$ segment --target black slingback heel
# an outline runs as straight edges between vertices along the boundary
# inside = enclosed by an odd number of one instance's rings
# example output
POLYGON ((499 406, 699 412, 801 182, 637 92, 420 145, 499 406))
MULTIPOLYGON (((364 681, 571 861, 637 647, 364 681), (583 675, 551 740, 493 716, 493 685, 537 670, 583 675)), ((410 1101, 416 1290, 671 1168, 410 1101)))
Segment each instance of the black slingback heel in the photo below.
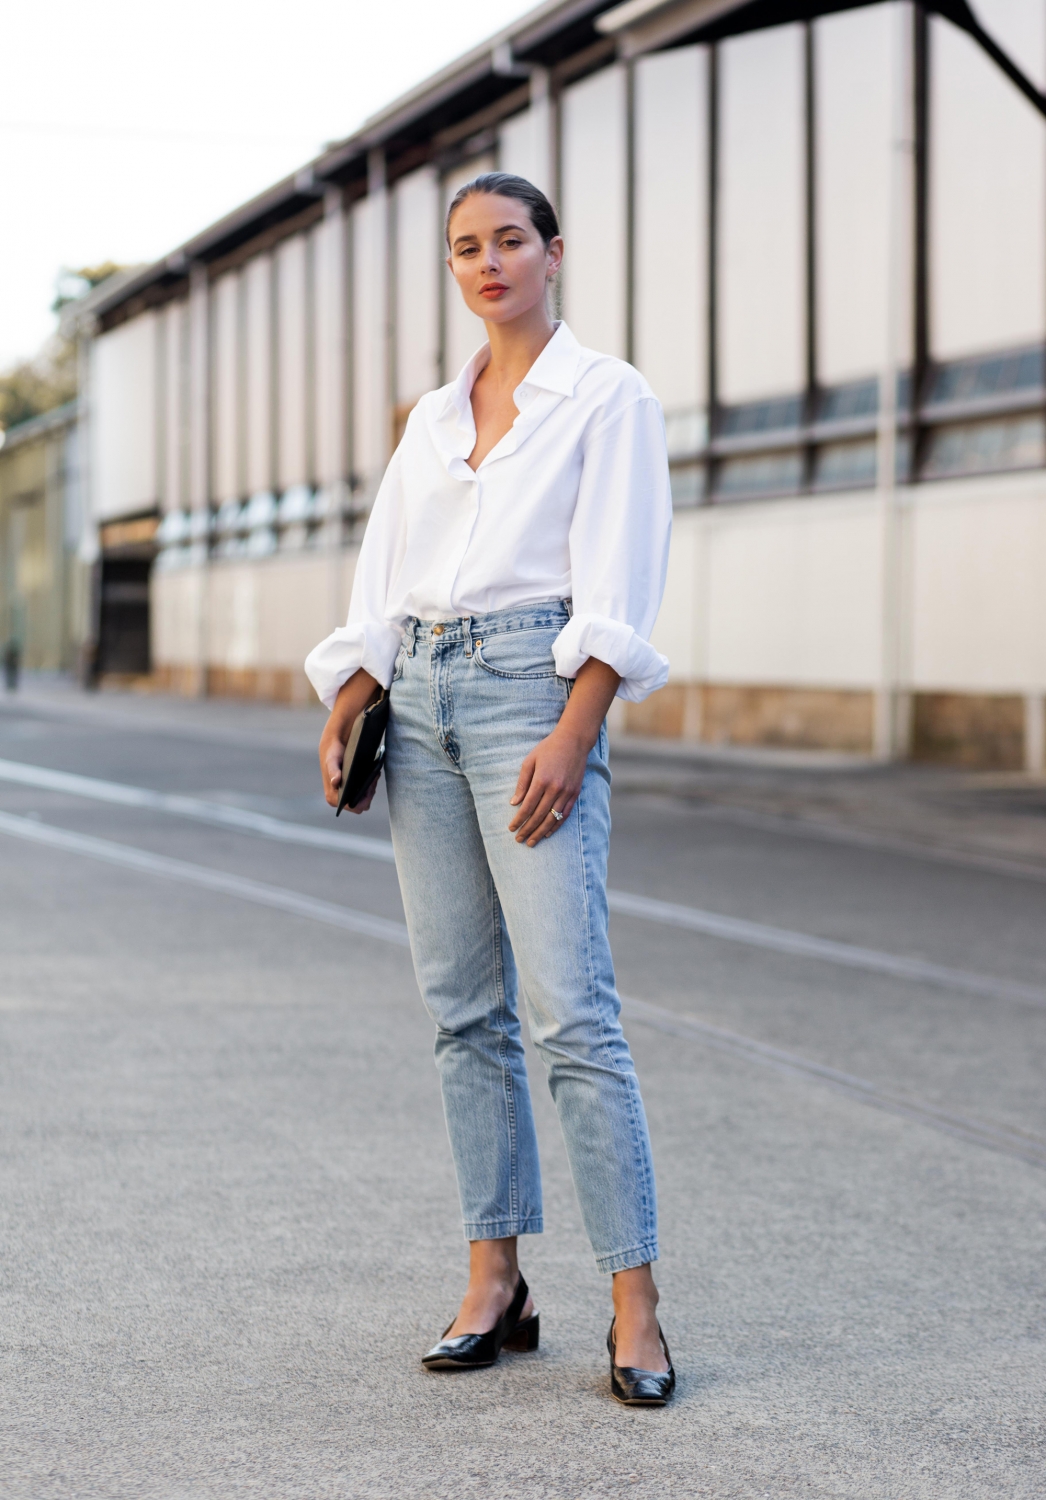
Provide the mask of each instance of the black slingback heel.
POLYGON ((669 1368, 666 1372, 656 1372, 635 1368, 617 1366, 615 1362, 616 1337, 615 1332, 616 1318, 611 1324, 607 1339, 607 1346, 610 1356, 611 1392, 615 1399, 625 1405, 663 1406, 668 1402, 675 1388, 676 1378, 667 1344, 659 1324, 659 1336, 669 1368))
POLYGON ((527 1284, 521 1275, 516 1290, 508 1309, 492 1330, 481 1334, 470 1333, 447 1340, 446 1335, 453 1323, 444 1332, 443 1340, 421 1359, 423 1366, 430 1370, 456 1370, 489 1367, 496 1362, 502 1349, 514 1352, 532 1352, 539 1347, 539 1313, 534 1313, 522 1321, 520 1315, 529 1295, 527 1284))

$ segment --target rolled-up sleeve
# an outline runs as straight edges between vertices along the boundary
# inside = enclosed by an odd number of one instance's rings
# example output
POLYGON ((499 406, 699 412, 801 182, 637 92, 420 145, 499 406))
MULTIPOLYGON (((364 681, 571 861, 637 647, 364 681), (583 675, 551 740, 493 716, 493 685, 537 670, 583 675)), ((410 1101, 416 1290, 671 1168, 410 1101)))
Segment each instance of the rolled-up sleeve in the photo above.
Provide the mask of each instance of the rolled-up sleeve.
POLYGON ((374 502, 357 563, 346 625, 336 629, 310 652, 304 664, 306 675, 326 708, 332 709, 341 687, 362 667, 385 688, 389 687, 402 636, 402 623, 386 619, 386 606, 390 582, 402 556, 404 535, 400 466, 398 451, 392 458, 374 502))
POLYGON ((617 697, 637 703, 667 682, 669 661, 648 642, 664 592, 672 514, 672 507, 663 418, 654 396, 644 394, 601 423, 586 440, 580 486, 569 539, 574 614, 553 645, 558 674, 571 679, 592 655, 612 667, 622 678, 617 697))

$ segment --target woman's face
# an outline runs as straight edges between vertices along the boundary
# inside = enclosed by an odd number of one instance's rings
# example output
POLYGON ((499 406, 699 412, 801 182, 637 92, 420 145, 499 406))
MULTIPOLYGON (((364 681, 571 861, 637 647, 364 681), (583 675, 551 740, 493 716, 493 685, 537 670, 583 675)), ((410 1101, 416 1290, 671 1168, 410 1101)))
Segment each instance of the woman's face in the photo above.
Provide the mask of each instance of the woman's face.
POLYGON ((447 262, 471 311, 490 323, 508 323, 543 302, 549 278, 559 270, 564 242, 556 236, 547 247, 533 224, 526 206, 515 198, 472 192, 456 210, 449 225, 450 251, 447 262))

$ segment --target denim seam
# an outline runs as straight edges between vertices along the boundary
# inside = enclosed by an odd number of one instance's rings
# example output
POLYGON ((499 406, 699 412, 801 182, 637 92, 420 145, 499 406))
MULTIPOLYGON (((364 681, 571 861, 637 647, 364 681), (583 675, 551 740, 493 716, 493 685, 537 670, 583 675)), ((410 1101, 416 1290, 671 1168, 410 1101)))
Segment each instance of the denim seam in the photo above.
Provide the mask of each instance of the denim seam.
MULTIPOLYGON (((642 1215, 645 1226, 650 1226, 652 1201, 650 1176, 652 1167, 649 1150, 644 1152, 641 1146, 642 1136, 636 1111, 635 1076, 627 1077, 621 1073, 613 1058, 606 1033, 603 1010, 595 994, 595 974, 593 952, 593 921, 589 883, 589 870, 585 846, 583 816, 577 817, 578 843, 582 866, 582 878, 586 916, 586 961, 590 1002, 595 1008, 604 1056, 610 1072, 625 1084, 629 1116, 631 1123, 631 1144, 637 1181, 641 1186, 642 1215)), ((579 804, 585 801, 585 786, 583 780, 579 804)))
POLYGON ((501 915, 500 900, 491 875, 493 937, 494 951, 495 987, 498 1003, 496 1022, 500 1033, 499 1058, 501 1064, 508 1124, 510 1155, 509 1185, 511 1220, 517 1221, 519 1204, 517 1123, 511 1069, 507 1062, 509 1038, 505 1021, 506 1007, 504 985, 501 915))

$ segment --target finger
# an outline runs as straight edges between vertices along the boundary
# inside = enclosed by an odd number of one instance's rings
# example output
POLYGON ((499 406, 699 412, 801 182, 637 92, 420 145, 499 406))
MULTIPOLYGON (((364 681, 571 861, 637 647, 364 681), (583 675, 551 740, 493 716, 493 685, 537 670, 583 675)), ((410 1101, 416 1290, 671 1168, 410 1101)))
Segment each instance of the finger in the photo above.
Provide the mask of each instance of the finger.
POLYGON ((557 799, 563 789, 549 787, 520 827, 516 836, 518 842, 529 842, 534 838, 538 831, 550 818, 551 808, 557 805, 557 799))
POLYGON ((533 755, 531 754, 524 759, 514 793, 510 801, 510 805, 515 806, 522 802, 532 782, 534 771, 533 755))
POLYGON ((522 831, 535 815, 542 802, 554 796, 554 789, 549 787, 547 783, 535 776, 526 795, 516 815, 509 825, 511 831, 520 832, 521 837, 525 837, 522 831))
POLYGON ((343 752, 339 753, 338 749, 334 748, 328 752, 325 767, 328 779, 333 788, 340 787, 342 776, 343 752))
POLYGON ((357 814, 361 814, 367 811, 370 807, 377 790, 378 778, 376 777, 364 795, 351 811, 357 814))
POLYGON ((535 847, 541 842, 550 837, 567 822, 577 798, 564 796, 555 800, 539 823, 535 818, 535 825, 525 838, 529 847, 535 847), (560 818, 555 817, 556 812, 563 814, 560 818))

